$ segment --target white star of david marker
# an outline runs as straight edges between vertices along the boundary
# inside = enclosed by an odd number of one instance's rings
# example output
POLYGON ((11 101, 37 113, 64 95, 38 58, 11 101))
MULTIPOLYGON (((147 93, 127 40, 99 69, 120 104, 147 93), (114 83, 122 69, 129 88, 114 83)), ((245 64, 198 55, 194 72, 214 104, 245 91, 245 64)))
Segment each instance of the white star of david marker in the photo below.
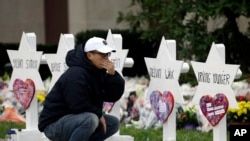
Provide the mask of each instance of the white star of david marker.
POLYGON ((146 57, 144 58, 146 63, 147 68, 150 78, 150 82, 148 90, 149 94, 153 91, 157 90, 161 92, 162 93, 165 91, 169 91, 173 94, 175 102, 180 103, 184 103, 183 97, 180 92, 178 78, 179 80, 179 78, 183 63, 183 61, 179 61, 175 60, 174 56, 171 56, 167 45, 164 36, 161 41, 161 42, 157 56, 157 58, 148 58, 146 57))
POLYGON ((68 65, 67 67, 66 63, 65 59, 68 51, 74 48, 74 39, 73 35, 69 34, 64 34, 66 35, 61 34, 58 46, 57 53, 55 54, 45 54, 45 57, 47 61, 47 63, 52 74, 52 77, 50 85, 49 91, 51 90, 55 83, 61 75, 63 73, 68 69, 68 65))
POLYGON ((112 35, 111 30, 109 30, 108 33, 106 40, 109 46, 117 50, 116 51, 116 52, 111 54, 110 59, 110 60, 114 62, 115 66, 115 68, 120 75, 123 75, 122 72, 125 62, 126 56, 127 58, 128 50, 126 49, 122 49, 122 38, 120 34, 113 34, 112 35))
POLYGON ((26 36, 28 36, 23 32, 19 47, 19 49, 17 50, 7 50, 8 55, 10 59, 10 60, 13 70, 9 84, 9 90, 13 90, 13 82, 17 79, 21 79, 24 81, 27 79, 31 79, 33 80, 35 84, 36 90, 44 90, 44 86, 38 70, 40 65, 40 62, 42 55, 43 52, 39 51, 36 51, 36 45, 34 42, 30 41, 29 42, 26 36))
POLYGON ((218 93, 222 93, 227 96, 229 103, 229 107, 237 107, 237 104, 234 93, 231 87, 233 81, 239 68, 239 65, 226 65, 224 59, 218 50, 219 45, 213 43, 210 50, 209 54, 207 58, 206 63, 191 61, 198 83, 197 89, 194 96, 192 100, 192 103, 197 104, 199 104, 200 98, 204 95, 209 95, 213 96, 217 94, 218 93))

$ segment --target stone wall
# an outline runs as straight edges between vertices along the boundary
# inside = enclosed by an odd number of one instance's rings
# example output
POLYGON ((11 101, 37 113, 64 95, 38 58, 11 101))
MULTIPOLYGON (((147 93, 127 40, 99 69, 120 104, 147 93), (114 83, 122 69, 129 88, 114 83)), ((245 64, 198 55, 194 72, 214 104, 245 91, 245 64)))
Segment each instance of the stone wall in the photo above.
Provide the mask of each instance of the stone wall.
MULTIPOLYGON (((51 2, 52 1, 57 2, 54 0, 47 1, 45 0, 0 0, 0 34, 1 32, 0 41, 2 43, 19 43, 23 32, 35 32, 37 39, 37 43, 46 43, 46 24, 51 21, 45 21, 47 15, 45 15, 45 10, 51 10, 51 8, 46 7, 45 2, 51 2)), ((68 26, 66 30, 68 33, 75 34, 83 30, 100 29, 106 30, 111 29, 125 29, 129 27, 125 24, 116 24, 116 19, 119 11, 127 11, 130 1, 126 0, 67 0, 68 8, 68 15, 64 15, 68 17, 68 26)), ((61 33, 56 33, 58 37, 58 41, 61 33)), ((55 13, 59 16, 64 16, 59 13, 55 13)), ((55 6, 60 6, 59 4, 55 6)))

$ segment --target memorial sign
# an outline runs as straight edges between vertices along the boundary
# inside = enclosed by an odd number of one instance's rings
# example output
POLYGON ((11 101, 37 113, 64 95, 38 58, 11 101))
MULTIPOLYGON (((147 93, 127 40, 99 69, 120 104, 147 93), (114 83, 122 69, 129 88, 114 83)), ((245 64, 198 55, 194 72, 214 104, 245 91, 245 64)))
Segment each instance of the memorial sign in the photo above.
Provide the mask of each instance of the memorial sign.
POLYGON ((213 127, 213 141, 226 141, 227 134, 226 123, 226 114, 228 107, 237 107, 237 104, 235 96, 231 86, 239 69, 239 65, 231 65, 225 64, 225 46, 222 44, 215 44, 213 43, 210 50, 209 54, 205 63, 191 61, 198 83, 197 89, 193 98, 191 102, 198 105, 199 104, 202 112, 205 117, 213 127))
POLYGON ((38 105, 36 97, 37 97, 36 91, 39 90, 43 91, 45 89, 40 75, 38 70, 40 66, 40 62, 42 57, 42 51, 36 51, 36 35, 33 33, 25 33, 23 32, 22 36, 18 50, 7 50, 13 70, 9 84, 9 90, 14 92, 14 94, 18 100, 26 110, 26 129, 23 129, 21 132, 17 131, 17 141, 32 141, 37 140, 37 141, 41 139, 41 134, 37 127, 38 123, 38 105))
POLYGON ((66 56, 68 51, 74 48, 74 36, 71 34, 61 34, 56 54, 44 54, 45 58, 47 61, 47 63, 52 74, 52 78, 50 84, 49 91, 51 90, 55 83, 61 75, 63 73, 66 71, 68 67, 65 60, 66 56))
MULTIPOLYGON (((109 30, 108 33, 106 40, 109 46, 115 49, 117 51, 113 53, 111 53, 110 59, 115 65, 115 70, 122 76, 123 76, 122 71, 123 70, 126 59, 128 52, 128 50, 126 49, 122 49, 122 36, 119 34, 112 34, 111 30, 109 30)), ((104 109, 108 109, 107 113, 108 112, 118 118, 120 118, 120 101, 115 102, 117 103, 112 103, 104 102, 103 107, 104 105, 104 109)), ((120 135, 120 131, 119 130, 116 134, 106 140, 107 141, 115 141, 119 140, 126 141, 133 141, 134 139, 133 137, 126 135, 120 135)))
POLYGON ((178 80, 183 67, 184 62, 176 60, 176 42, 173 40, 166 40, 163 36, 161 42, 158 53, 156 58, 151 58, 145 57, 145 61, 150 78, 150 82, 148 92, 150 95, 151 106, 159 120, 163 123, 163 140, 165 141, 176 140, 176 116, 175 103, 179 103, 183 104, 184 102, 183 96, 181 94, 178 80))

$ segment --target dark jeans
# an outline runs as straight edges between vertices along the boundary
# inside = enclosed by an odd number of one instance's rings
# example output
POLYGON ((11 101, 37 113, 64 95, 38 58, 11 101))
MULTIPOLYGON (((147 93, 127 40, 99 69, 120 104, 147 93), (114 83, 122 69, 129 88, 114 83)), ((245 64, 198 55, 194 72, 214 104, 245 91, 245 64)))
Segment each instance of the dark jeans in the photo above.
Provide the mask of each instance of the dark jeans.
POLYGON ((119 129, 119 119, 114 116, 110 115, 104 114, 104 117, 106 121, 107 129, 106 134, 103 133, 101 125, 100 126, 98 116, 92 113, 84 112, 86 113, 77 114, 77 115, 73 114, 67 115, 63 117, 57 121, 49 125, 45 128, 44 133, 50 140, 55 141, 102 141, 116 133, 119 129))

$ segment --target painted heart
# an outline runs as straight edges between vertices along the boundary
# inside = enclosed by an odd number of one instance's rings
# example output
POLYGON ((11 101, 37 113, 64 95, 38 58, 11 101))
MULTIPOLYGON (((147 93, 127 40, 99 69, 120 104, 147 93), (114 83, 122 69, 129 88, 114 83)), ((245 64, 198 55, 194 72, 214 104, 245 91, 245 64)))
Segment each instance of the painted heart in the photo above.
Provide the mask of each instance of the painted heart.
POLYGON ((110 113, 115 103, 111 102, 103 102, 103 111, 106 112, 110 113))
POLYGON ((150 101, 152 109, 156 115, 159 120, 163 123, 165 123, 170 115, 173 109, 174 105, 174 98, 171 92, 167 91, 164 91, 163 95, 160 91, 153 91, 150 95, 150 101))
POLYGON ((25 83, 24 81, 20 79, 16 79, 13 84, 13 89, 16 100, 20 102, 24 109, 28 109, 32 100, 33 100, 35 93, 35 87, 34 82, 30 79, 26 79, 25 83))
POLYGON ((227 97, 223 94, 221 93, 219 93, 212 97, 209 95, 202 96, 200 100, 200 107, 203 114, 212 126, 216 126, 225 115, 227 111, 228 107, 228 101, 227 97))

